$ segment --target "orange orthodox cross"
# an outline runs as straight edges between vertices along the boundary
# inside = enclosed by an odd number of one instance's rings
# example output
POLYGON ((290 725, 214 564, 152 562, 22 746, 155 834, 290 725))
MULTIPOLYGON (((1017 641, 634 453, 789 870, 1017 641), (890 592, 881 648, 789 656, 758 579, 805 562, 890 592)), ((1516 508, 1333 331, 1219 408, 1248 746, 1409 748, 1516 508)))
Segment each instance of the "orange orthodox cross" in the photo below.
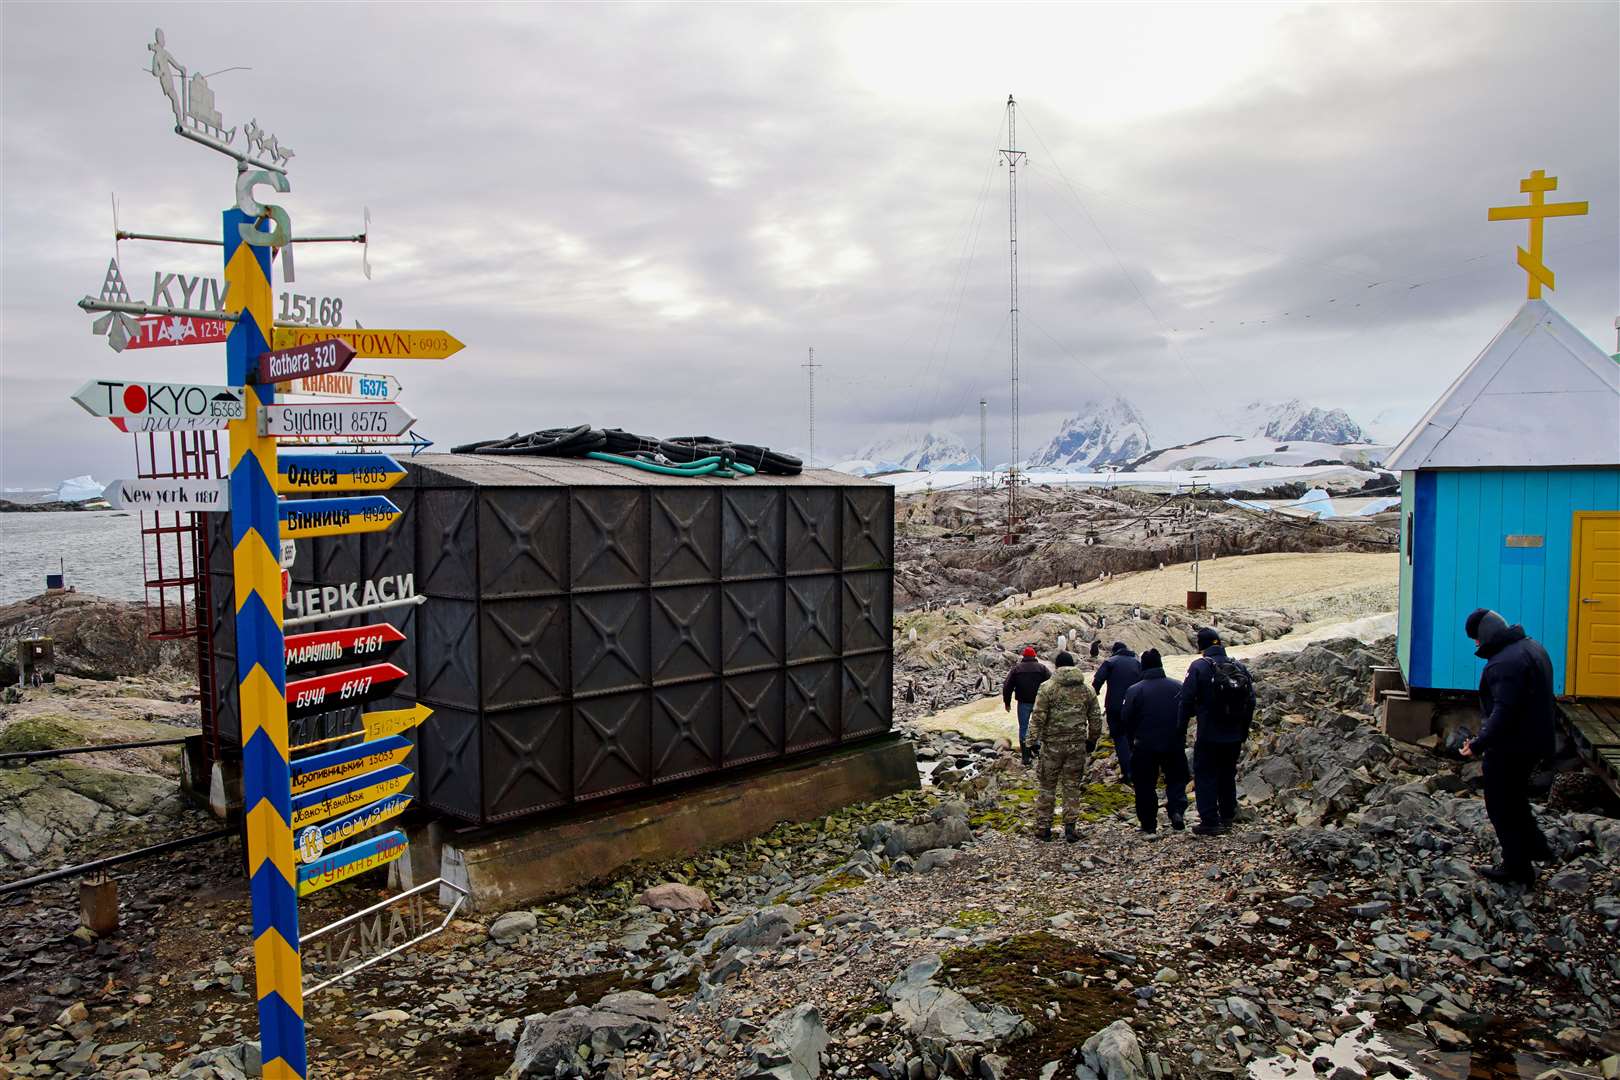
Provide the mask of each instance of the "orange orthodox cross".
POLYGON ((1553 272, 1543 264, 1543 223, 1547 217, 1580 216, 1588 213, 1588 202, 1546 203, 1545 192, 1557 190, 1558 178, 1545 176, 1544 170, 1536 169, 1520 183, 1521 192, 1529 193, 1530 203, 1526 205, 1489 208, 1488 219, 1492 221, 1529 219, 1529 249, 1517 248, 1517 264, 1528 274, 1527 295, 1530 299, 1540 298, 1543 285, 1549 289, 1555 288, 1553 272))

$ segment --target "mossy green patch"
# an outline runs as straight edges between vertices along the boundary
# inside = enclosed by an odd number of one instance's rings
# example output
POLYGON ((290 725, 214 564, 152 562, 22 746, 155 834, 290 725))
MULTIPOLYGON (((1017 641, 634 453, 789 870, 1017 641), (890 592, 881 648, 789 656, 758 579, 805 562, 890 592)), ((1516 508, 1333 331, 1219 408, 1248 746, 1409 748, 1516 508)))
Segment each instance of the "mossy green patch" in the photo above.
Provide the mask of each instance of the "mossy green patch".
MULTIPOLYGON (((1034 787, 1015 787, 1002 790, 993 806, 980 809, 970 817, 970 824, 1007 833, 1025 831, 1033 826, 1034 806, 1038 793, 1034 787)), ((1134 796, 1130 790, 1114 784, 1094 783, 1083 786, 1079 817, 1081 821, 1093 822, 1105 820, 1134 805, 1134 796)))
POLYGON ((1016 619, 1030 619, 1044 615, 1080 615, 1085 610, 1074 604, 1059 602, 1050 602, 1019 608, 1000 609, 995 613, 1006 622, 1016 619))
POLYGON ((832 876, 810 890, 813 895, 821 896, 858 887, 865 884, 868 880, 859 875, 846 873, 832 876))
POLYGON ((965 929, 971 929, 992 924, 998 921, 999 916, 994 912, 984 909, 971 908, 960 911, 953 916, 948 924, 965 929))
POLYGON ((68 747, 81 744, 82 738, 74 725, 66 717, 46 716, 37 716, 16 719, 0 730, 0 752, 28 752, 68 747))
POLYGON ((950 951, 942 955, 942 979, 980 1006, 1000 1005, 1019 1014, 1035 1028, 1035 1035, 1003 1048, 1009 1059, 1009 1076, 1037 1076, 1045 1063, 1059 1059, 1071 1064, 1085 1040, 1115 1020, 1130 1017, 1135 1024, 1135 1006, 1129 994, 1115 988, 1104 974, 1111 966, 1107 961, 1052 933, 1044 931, 1011 937, 983 946, 950 951))

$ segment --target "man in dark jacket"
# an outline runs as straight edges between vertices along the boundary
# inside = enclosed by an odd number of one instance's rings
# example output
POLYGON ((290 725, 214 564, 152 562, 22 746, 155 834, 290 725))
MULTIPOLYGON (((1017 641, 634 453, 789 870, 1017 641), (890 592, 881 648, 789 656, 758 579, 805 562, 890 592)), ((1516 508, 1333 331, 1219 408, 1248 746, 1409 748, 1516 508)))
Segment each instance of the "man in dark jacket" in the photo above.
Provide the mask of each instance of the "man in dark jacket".
POLYGON ((1010 711, 1015 697, 1017 704, 1019 746, 1022 762, 1027 767, 1030 763, 1030 751, 1027 745, 1027 739, 1029 718, 1036 702, 1040 685, 1052 676, 1050 670, 1038 660, 1036 650, 1032 647, 1027 647, 1023 650, 1022 657, 1010 670, 1003 684, 1004 711, 1010 711))
POLYGON ((1092 689, 1097 692, 1106 684, 1107 688, 1104 706, 1109 734, 1114 744, 1123 782, 1130 783, 1133 776, 1130 741, 1123 737, 1119 728, 1120 712, 1126 693, 1141 678, 1141 665, 1135 654, 1121 641, 1114 641, 1110 657, 1099 666, 1092 679, 1092 689))
POLYGON ((1120 715, 1120 736, 1131 745, 1136 808, 1142 832, 1156 832, 1158 807, 1156 791, 1159 773, 1163 773, 1166 791, 1166 807, 1171 828, 1179 831, 1184 828, 1189 773, 1185 752, 1187 725, 1181 714, 1178 683, 1166 677, 1159 651, 1151 648, 1141 655, 1141 679, 1126 692, 1120 715))
POLYGON ((1191 830, 1201 836, 1218 835, 1229 831, 1236 811, 1236 773, 1238 760, 1253 717, 1254 695, 1248 671, 1243 665, 1228 657, 1216 630, 1206 626, 1197 631, 1197 643, 1202 656, 1192 662, 1180 691, 1181 713, 1184 720, 1198 719, 1193 751, 1193 769, 1196 803, 1201 822, 1191 830))
POLYGON ((1516 624, 1509 626, 1500 614, 1482 607, 1469 614, 1464 629, 1477 645, 1476 655, 1487 660, 1479 686, 1480 711, 1484 718, 1480 733, 1462 747, 1462 755, 1482 758, 1485 806, 1502 850, 1501 864, 1481 869, 1481 875, 1499 883, 1535 884, 1532 860, 1550 858, 1550 849, 1534 818, 1529 797, 1529 780, 1536 764, 1553 751, 1555 705, 1552 662, 1545 649, 1516 624))

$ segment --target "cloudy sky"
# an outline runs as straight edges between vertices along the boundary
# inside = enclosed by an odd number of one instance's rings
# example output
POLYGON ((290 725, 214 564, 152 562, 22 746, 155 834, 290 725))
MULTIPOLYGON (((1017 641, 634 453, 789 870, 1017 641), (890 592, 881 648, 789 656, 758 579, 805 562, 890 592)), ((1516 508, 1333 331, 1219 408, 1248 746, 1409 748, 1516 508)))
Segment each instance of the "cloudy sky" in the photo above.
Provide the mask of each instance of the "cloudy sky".
MULTIPOLYGON (((805 349, 816 347, 819 449, 841 456, 878 437, 936 426, 976 440, 978 398, 990 400, 993 456, 1007 448, 1007 251, 1006 96, 1018 95, 1025 450, 1038 446, 1091 397, 1121 392, 1143 409, 1158 445, 1206 433, 1212 415, 1257 398, 1303 397, 1399 435, 1512 314, 1524 295, 1512 255, 1523 225, 1487 223, 1486 207, 1522 201, 1517 181, 1535 167, 1560 177, 1559 197, 1591 200, 1591 215, 1548 224, 1547 261, 1559 278, 1552 303, 1607 349, 1620 303, 1617 41, 1620 8, 1613 4, 1120 6, 84 5, 3 4, 0 484, 44 487, 73 474, 128 475, 130 442, 68 401, 82 381, 104 376, 211 382, 223 376, 222 345, 112 353, 73 303, 98 289, 113 251, 111 193, 125 229, 218 235, 218 211, 233 201, 231 161, 173 135, 145 46, 160 25, 176 58, 194 72, 246 66, 210 80, 228 125, 256 119, 296 151, 285 205, 297 234, 355 231, 371 207, 373 281, 361 277, 359 252, 340 246, 301 249, 296 292, 343 298, 346 317, 372 327, 446 327, 469 345, 450 362, 362 366, 398 375, 424 435, 449 443, 583 421, 671 435, 701 431, 802 449, 806 441, 805 349)), ((148 299, 154 271, 218 274, 213 249, 124 242, 119 258, 134 295, 148 299)))

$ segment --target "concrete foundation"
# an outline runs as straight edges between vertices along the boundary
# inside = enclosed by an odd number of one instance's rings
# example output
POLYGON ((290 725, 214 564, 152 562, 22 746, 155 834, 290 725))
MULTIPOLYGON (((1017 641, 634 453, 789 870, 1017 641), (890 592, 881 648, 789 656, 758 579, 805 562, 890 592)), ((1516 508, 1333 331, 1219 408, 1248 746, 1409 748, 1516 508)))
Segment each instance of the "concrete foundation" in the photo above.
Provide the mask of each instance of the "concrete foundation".
POLYGON ((1392 738, 1413 744, 1434 733, 1437 708, 1433 701, 1411 699, 1406 691, 1389 690, 1384 692, 1379 702, 1378 709, 1381 730, 1392 738))
MULTIPOLYGON (((719 779, 708 785, 560 821, 544 820, 499 831, 444 836, 439 874, 469 891, 468 908, 481 912, 505 910, 565 894, 634 862, 657 862, 763 834, 780 822, 809 821, 848 805, 870 801, 920 786, 911 742, 893 737, 828 752, 825 756, 786 761, 762 771, 719 779)), ((452 900, 446 889, 440 903, 452 900)))
POLYGON ((242 814, 244 794, 241 760, 218 760, 213 763, 209 780, 208 805, 211 812, 218 818, 229 821, 236 820, 242 814))

